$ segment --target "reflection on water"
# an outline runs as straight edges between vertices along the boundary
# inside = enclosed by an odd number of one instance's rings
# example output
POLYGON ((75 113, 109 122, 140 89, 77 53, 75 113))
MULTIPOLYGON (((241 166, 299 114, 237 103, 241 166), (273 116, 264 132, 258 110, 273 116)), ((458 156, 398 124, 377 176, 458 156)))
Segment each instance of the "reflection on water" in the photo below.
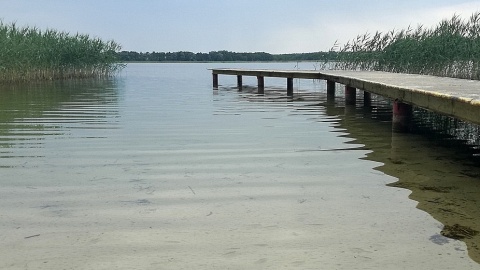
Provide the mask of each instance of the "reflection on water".
MULTIPOLYGON (((33 85, 29 84, 1 85, 0 90, 1 95, 0 104, 0 158, 40 157, 44 154, 39 150, 44 147, 44 140, 46 136, 63 137, 70 138, 88 136, 88 130, 95 129, 113 129, 117 128, 118 108, 118 95, 114 80, 76 80, 59 82, 44 82, 33 85), (73 129, 83 130, 77 134, 73 134, 73 129)), ((1 166, 9 166, 6 160, 1 166)))
MULTIPOLYGON (((327 101, 326 93, 322 93, 319 97, 320 101, 312 110, 326 110, 326 114, 332 118, 339 119, 337 127, 345 130, 347 136, 354 139, 351 143, 364 145, 363 149, 371 150, 366 159, 383 163, 376 169, 397 178, 396 182, 387 185, 391 186, 409 189, 413 192, 409 197, 419 203, 417 208, 424 210, 443 224, 444 228, 435 235, 430 236, 434 243, 442 244, 449 241, 444 238, 440 238, 440 234, 449 238, 465 241, 471 258, 480 263, 480 170, 477 159, 477 153, 479 141, 478 132, 478 126, 416 108, 412 133, 408 134, 400 133, 392 133, 391 122, 391 105, 389 101, 374 95, 371 106, 364 107, 361 102, 355 106, 344 106, 340 92, 336 101, 327 101)), ((311 110, 312 105, 308 105, 305 109, 296 109, 301 111, 311 110)), ((297 100, 302 100, 306 97, 299 96, 297 100)), ((356 99, 361 100, 361 93, 356 99)), ((308 94, 306 99, 312 99, 308 94)))
POLYGON ((479 140, 479 130, 478 126, 427 111, 419 108, 415 108, 413 125, 411 134, 392 133, 391 120, 391 103, 380 96, 373 95, 371 106, 365 106, 362 102, 362 92, 358 93, 357 106, 345 106, 342 97, 342 90, 337 88, 336 100, 329 99, 324 91, 319 93, 305 92, 297 92, 293 99, 285 97, 285 88, 270 88, 265 96, 256 96, 256 87, 244 87, 242 92, 248 92, 248 100, 258 102, 319 101, 315 104, 310 103, 294 108, 298 113, 307 116, 324 110, 328 116, 320 121, 332 121, 337 127, 337 132, 345 132, 344 136, 355 139, 349 143, 365 146, 356 149, 369 149, 366 159, 379 162, 383 164, 375 169, 399 179, 388 186, 408 189, 412 191, 410 198, 418 202, 417 208, 424 210, 444 225, 443 229, 431 237, 431 241, 438 244, 448 243, 448 238, 464 241, 467 245, 470 257, 480 264, 480 168, 477 161, 479 140), (443 239, 441 235, 448 237, 443 239))

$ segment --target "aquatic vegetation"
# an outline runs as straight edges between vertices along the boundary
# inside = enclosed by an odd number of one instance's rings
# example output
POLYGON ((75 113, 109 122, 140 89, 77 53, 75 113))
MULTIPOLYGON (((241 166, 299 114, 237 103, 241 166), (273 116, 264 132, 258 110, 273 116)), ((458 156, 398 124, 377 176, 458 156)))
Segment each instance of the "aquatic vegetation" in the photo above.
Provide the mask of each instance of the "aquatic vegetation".
POLYGON ((18 27, 15 23, 7 24, 0 20, 0 82, 7 82, 41 80, 49 80, 109 76, 124 66, 117 62, 116 52, 120 50, 120 45, 112 41, 103 41, 98 38, 92 38, 87 35, 81 34, 70 35, 69 33, 49 29, 42 31, 34 27, 18 27))
POLYGON ((443 235, 450 238, 460 240, 466 238, 470 239, 474 237, 474 236, 478 234, 478 231, 476 231, 468 227, 459 225, 460 224, 454 224, 453 226, 447 225, 446 224, 441 232, 442 236, 443 235))
POLYGON ((480 12, 475 12, 467 21, 456 14, 452 18, 443 20, 438 24, 430 29, 420 25, 416 29, 409 27, 399 31, 392 30, 386 33, 377 32, 372 35, 368 33, 361 35, 341 46, 335 45, 332 51, 338 51, 334 66, 335 69, 362 70, 371 70, 444 76, 480 80, 480 12))

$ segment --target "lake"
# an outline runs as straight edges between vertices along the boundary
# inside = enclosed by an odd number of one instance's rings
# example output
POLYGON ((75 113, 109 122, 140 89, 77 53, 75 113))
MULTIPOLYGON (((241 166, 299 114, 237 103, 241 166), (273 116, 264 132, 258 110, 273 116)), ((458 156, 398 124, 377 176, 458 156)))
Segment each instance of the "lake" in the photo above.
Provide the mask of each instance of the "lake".
POLYGON ((480 225, 480 172, 478 164, 471 160, 468 148, 443 144, 454 140, 417 134, 392 134, 388 100, 374 99, 371 108, 344 106, 340 85, 334 102, 327 99, 325 81, 294 80, 294 101, 286 98, 286 79, 265 78, 265 96, 256 95, 256 78, 245 77, 243 91, 237 91, 235 76, 219 76, 220 89, 213 89, 210 68, 231 67, 280 69, 318 69, 315 63, 154 63, 148 64, 129 64, 117 77, 106 80, 82 80, 7 86, 0 86, 0 269, 480 269, 479 235, 480 225))

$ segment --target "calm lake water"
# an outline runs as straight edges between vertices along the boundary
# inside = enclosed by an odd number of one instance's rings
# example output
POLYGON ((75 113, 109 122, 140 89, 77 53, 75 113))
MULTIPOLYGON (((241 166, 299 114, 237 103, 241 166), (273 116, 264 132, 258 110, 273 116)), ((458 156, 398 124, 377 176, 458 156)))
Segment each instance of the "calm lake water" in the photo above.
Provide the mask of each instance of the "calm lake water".
POLYGON ((219 90, 212 89, 210 67, 235 67, 281 69, 312 69, 318 67, 313 63, 209 63, 205 64, 129 64, 115 79, 74 81, 0 87, 0 269, 480 269, 479 235, 480 227, 480 171, 470 152, 471 147, 445 146, 442 142, 454 140, 415 134, 391 134, 389 101, 375 99, 371 108, 343 106, 341 86, 334 101, 327 100, 324 81, 295 80, 295 101, 286 99, 286 79, 265 78, 266 96, 255 95, 256 78, 244 78, 244 89, 240 93, 236 88, 236 76, 220 76, 219 90))

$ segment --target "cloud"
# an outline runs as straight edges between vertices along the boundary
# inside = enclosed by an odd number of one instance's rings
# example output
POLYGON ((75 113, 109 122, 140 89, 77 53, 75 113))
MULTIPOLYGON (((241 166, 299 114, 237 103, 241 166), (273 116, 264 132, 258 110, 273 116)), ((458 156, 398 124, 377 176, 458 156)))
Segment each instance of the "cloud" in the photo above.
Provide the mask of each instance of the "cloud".
POLYGON ((432 16, 436 18, 438 22, 443 19, 447 19, 452 17, 455 14, 465 19, 468 19, 473 13, 478 12, 480 11, 480 2, 478 1, 470 1, 472 2, 467 2, 463 3, 450 5, 437 8, 434 8, 432 12, 432 16))

